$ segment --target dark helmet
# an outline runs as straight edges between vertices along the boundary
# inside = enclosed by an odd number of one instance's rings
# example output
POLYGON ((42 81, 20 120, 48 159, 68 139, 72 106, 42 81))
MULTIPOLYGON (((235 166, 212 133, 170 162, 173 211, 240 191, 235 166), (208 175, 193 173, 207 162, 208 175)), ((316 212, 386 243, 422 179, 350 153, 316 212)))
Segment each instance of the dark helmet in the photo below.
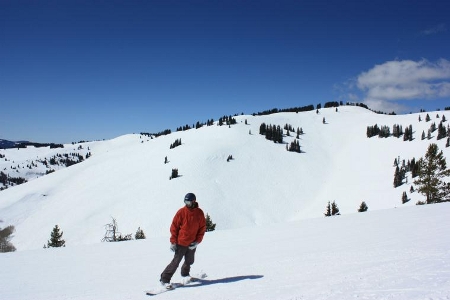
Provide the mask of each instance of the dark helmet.
POLYGON ((184 198, 184 201, 191 202, 196 200, 196 198, 195 194, 191 193, 187 193, 184 198))
POLYGON ((196 198, 194 194, 193 193, 189 193, 185 195, 184 202, 186 206, 186 207, 191 208, 195 207, 194 206, 194 205, 196 198))

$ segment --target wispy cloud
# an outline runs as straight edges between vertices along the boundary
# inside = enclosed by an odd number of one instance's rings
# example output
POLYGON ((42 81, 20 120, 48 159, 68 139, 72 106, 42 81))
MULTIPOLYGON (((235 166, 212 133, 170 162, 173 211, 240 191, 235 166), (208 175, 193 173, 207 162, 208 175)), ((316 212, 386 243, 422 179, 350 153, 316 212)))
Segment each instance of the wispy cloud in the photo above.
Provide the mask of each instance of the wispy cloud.
POLYGON ((443 23, 436 26, 435 27, 420 31, 420 35, 425 36, 437 34, 441 32, 445 32, 447 30, 445 24, 444 25, 443 23))
POLYGON ((360 74, 357 78, 357 86, 363 94, 364 102, 370 107, 376 110, 391 111, 405 111, 407 108, 399 104, 398 100, 427 99, 435 99, 450 96, 450 61, 442 59, 434 63, 424 59, 419 61, 404 60, 402 61, 389 61, 376 66, 369 70, 360 74))

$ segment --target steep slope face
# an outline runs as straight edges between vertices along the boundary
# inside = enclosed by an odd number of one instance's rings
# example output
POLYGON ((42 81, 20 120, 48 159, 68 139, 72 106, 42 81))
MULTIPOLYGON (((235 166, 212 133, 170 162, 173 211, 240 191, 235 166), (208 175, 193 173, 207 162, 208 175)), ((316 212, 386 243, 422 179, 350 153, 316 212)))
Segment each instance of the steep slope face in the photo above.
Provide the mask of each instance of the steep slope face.
MULTIPOLYGON (((401 206, 401 193, 409 190, 412 180, 398 188, 393 189, 393 160, 398 157, 406 160, 423 156, 430 142, 436 142, 447 158, 449 153, 444 140, 421 140, 420 135, 430 127, 430 122, 418 121, 419 114, 396 116, 378 115, 362 108, 345 106, 335 109, 322 109, 318 112, 284 113, 265 116, 236 116, 237 124, 232 126, 210 126, 151 139, 140 135, 125 135, 112 140, 90 143, 91 159, 0 193, 0 219, 17 227, 13 243, 19 250, 40 247, 47 241, 55 223, 63 230, 67 245, 100 242, 105 232, 104 225, 116 217, 121 233, 134 233, 140 226, 148 236, 166 236, 174 213, 182 204, 183 195, 193 191, 205 213, 209 213, 219 229, 283 222, 287 220, 322 217, 327 201, 336 201, 342 214, 355 213, 362 201, 366 202, 370 210, 391 208, 401 206), (287 152, 285 144, 275 144, 257 133, 262 122, 283 127, 286 123, 304 131, 299 140, 302 153, 287 152), (391 126, 398 123, 405 128, 411 124, 415 132, 413 141, 404 142, 402 138, 366 138, 366 128, 375 124, 391 126), (178 168, 180 177, 169 180, 173 168, 178 168), (181 139, 182 145, 173 149, 169 149, 176 139, 181 139), (235 159, 226 162, 230 154, 235 159), (163 163, 167 156, 168 164, 163 163)), ((407 193, 411 200, 407 205, 414 205, 421 196, 407 193)), ((283 138, 288 144, 295 139, 295 132, 283 138)), ((437 124, 436 113, 429 113, 437 124)))

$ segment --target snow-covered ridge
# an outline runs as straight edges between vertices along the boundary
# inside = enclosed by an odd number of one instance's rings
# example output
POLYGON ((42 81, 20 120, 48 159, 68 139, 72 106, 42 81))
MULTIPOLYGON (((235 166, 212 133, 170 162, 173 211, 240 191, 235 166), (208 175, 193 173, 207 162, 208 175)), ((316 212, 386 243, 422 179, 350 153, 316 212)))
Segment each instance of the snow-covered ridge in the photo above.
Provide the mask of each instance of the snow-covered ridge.
MULTIPOLYGON (((202 208, 217 225, 216 230, 231 229, 311 218, 322 218, 328 201, 336 201, 342 214, 356 213, 361 201, 366 202, 370 211, 413 205, 424 196, 409 192, 412 180, 397 188, 393 187, 394 170, 393 161, 399 157, 406 160, 423 157, 430 142, 436 143, 448 158, 449 150, 445 147, 446 139, 421 139, 422 131, 428 132, 432 122, 439 123, 445 112, 428 112, 431 122, 425 122, 426 113, 393 116, 379 115, 359 107, 341 106, 337 111, 333 108, 322 109, 318 112, 282 113, 264 116, 236 116, 237 124, 232 126, 205 126, 152 139, 146 136, 130 134, 115 139, 81 144, 93 154, 90 158, 78 164, 0 192, 0 217, 6 225, 15 225, 16 233, 12 242, 19 250, 41 248, 46 242, 55 223, 63 230, 67 246, 83 244, 99 243, 104 233, 104 225, 116 218, 122 233, 134 233, 140 226, 148 237, 165 236, 174 211, 180 207, 184 194, 194 191, 202 208), (299 140, 302 153, 288 152, 285 146, 268 141, 258 132, 261 123, 283 126, 289 124, 304 131, 299 140), (405 142, 402 138, 366 138, 367 127, 375 124, 391 126, 399 124, 405 127, 412 125, 414 140, 405 142), (177 168, 181 176, 169 181, 172 168, 177 168), (409 202, 402 205, 401 198, 403 191, 408 191, 409 202), (181 138, 182 145, 170 150, 170 144, 181 138), (233 160, 226 162, 229 155, 233 155, 233 160), (163 164, 167 155, 168 163, 163 164)), ((0 150, 6 156, 17 155, 14 160, 25 160, 35 158, 38 148, 0 150)), ((296 139, 296 133, 284 137, 284 143, 289 143, 296 139)))

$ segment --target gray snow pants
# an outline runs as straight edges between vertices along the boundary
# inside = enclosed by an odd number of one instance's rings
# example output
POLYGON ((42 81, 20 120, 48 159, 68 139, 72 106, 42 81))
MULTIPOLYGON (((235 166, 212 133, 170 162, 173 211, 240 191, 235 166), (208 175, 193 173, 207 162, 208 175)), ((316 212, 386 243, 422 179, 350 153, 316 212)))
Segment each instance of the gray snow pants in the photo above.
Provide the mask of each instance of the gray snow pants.
POLYGON ((184 262, 181 268, 181 276, 185 277, 190 275, 190 268, 194 261, 196 249, 191 250, 187 247, 179 245, 177 245, 177 249, 175 253, 174 257, 170 263, 165 269, 162 273, 160 280, 165 283, 169 283, 172 277, 176 271, 181 261, 184 256, 184 262))

